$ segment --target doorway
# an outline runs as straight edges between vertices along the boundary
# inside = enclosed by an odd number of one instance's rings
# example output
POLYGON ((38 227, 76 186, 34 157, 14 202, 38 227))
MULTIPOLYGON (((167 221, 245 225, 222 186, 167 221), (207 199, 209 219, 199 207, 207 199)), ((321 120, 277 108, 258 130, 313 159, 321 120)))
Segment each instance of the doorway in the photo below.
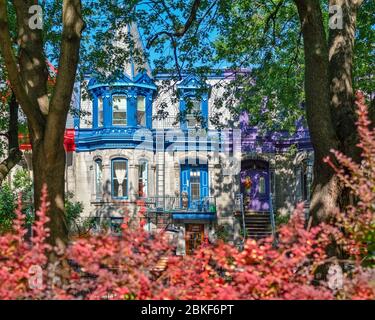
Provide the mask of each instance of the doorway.
POLYGON ((244 196, 244 204, 246 210, 257 211, 270 211, 270 203, 269 166, 268 162, 259 160, 248 160, 242 162, 241 167, 241 192, 244 196))
POLYGON ((208 169, 207 165, 194 166, 186 165, 182 165, 181 168, 181 194, 186 193, 188 197, 188 208, 195 210, 199 209, 203 199, 208 196, 208 169))
POLYGON ((204 224, 186 224, 186 234, 185 238, 186 248, 186 255, 190 255, 203 244, 204 240, 204 224))

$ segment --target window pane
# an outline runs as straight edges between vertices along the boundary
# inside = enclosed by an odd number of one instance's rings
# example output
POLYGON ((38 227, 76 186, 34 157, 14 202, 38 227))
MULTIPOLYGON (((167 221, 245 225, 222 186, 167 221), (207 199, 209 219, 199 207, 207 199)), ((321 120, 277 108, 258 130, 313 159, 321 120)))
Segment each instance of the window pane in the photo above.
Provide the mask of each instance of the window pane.
POLYGON ((113 97, 113 125, 127 125, 127 97, 125 96, 117 96, 113 97))
POLYGON ((188 112, 186 118, 187 116, 187 124, 189 128, 192 128, 198 125, 199 125, 199 119, 198 121, 201 111, 201 102, 198 100, 190 100, 188 103, 188 112))
POLYGON ((200 198, 200 184, 198 183, 191 183, 191 196, 193 201, 195 200, 199 200, 200 198))
POLYGON ((115 160, 112 164, 112 170, 113 180, 112 185, 113 189, 112 192, 112 196, 120 198, 127 197, 128 193, 127 186, 127 161, 125 160, 115 160))
POLYGON ((147 170, 148 170, 146 161, 141 161, 139 167, 139 196, 142 197, 147 197, 148 181, 148 176, 147 178, 148 173, 147 170))
POLYGON ((265 194, 266 192, 265 178, 264 177, 260 177, 259 180, 259 193, 261 194, 265 194))
POLYGON ((145 101, 145 97, 143 96, 138 96, 137 99, 137 121, 138 125, 143 126, 147 125, 146 124, 146 115, 145 111, 146 111, 145 101))
POLYGON ((98 100, 98 126, 101 127, 104 125, 103 108, 103 101, 102 97, 99 97, 98 100))
POLYGON ((191 171, 190 177, 191 193, 192 200, 200 200, 200 171, 191 171))
POLYGON ((95 161, 95 186, 96 198, 99 199, 102 197, 102 161, 98 159, 98 160, 95 161))

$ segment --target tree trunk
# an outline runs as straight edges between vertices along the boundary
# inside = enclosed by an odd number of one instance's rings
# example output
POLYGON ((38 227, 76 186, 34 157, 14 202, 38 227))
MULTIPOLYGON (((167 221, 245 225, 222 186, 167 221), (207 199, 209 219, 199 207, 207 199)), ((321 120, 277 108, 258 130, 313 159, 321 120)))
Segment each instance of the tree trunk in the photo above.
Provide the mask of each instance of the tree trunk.
POLYGON ((81 0, 62 0, 62 27, 58 73, 52 95, 49 94, 47 89, 48 71, 45 57, 43 37, 43 30, 30 28, 28 23, 30 18, 29 6, 38 3, 34 0, 16 1, 12 2, 17 18, 17 44, 19 48, 19 57, 14 56, 14 40, 11 34, 8 19, 8 1, 0 0, 0 48, 7 70, 7 74, 18 101, 27 118, 32 147, 35 207, 39 208, 42 187, 46 183, 48 190, 48 198, 50 202, 50 210, 47 214, 52 218, 49 224, 51 234, 49 242, 54 245, 65 245, 68 240, 68 232, 66 222, 64 206, 64 186, 65 164, 64 135, 67 116, 69 110, 78 63, 81 36, 84 25, 81 13, 81 0))
MULTIPOLYGON (((352 74, 357 10, 362 1, 348 0, 330 0, 329 4, 337 6, 342 9, 342 15, 343 23, 342 28, 330 28, 328 41, 329 49, 329 67, 330 97, 330 106, 333 123, 339 142, 338 150, 350 157, 356 162, 360 162, 361 156, 361 150, 357 147, 358 139, 356 124, 357 118, 356 114, 355 99, 353 89, 353 78, 352 74)), ((338 205, 342 210, 351 203, 352 198, 348 189, 342 186, 342 192, 338 200, 338 205)))
POLYGON ((56 146, 56 149, 52 152, 45 150, 44 141, 36 141, 32 139, 32 153, 33 171, 34 193, 34 200, 35 208, 38 209, 41 204, 41 198, 43 186, 46 185, 48 194, 48 200, 50 204, 48 214, 50 220, 47 226, 50 230, 51 236, 48 241, 51 245, 55 245, 59 247, 64 247, 68 241, 68 230, 64 206, 65 200, 65 175, 65 151, 62 143, 56 146))
POLYGON ((0 163, 0 186, 5 179, 8 175, 12 168, 20 162, 22 158, 22 153, 19 148, 18 133, 18 116, 19 106, 16 100, 14 93, 13 93, 10 100, 9 105, 9 125, 7 137, 8 139, 8 157, 0 163))
POLYGON ((319 1, 313 0, 295 0, 300 18, 304 42, 305 66, 305 88, 307 120, 309 128, 311 139, 315 154, 314 167, 314 179, 312 189, 310 212, 313 218, 313 224, 316 224, 327 219, 335 208, 341 190, 333 170, 324 163, 323 159, 330 154, 330 149, 337 149, 339 144, 334 129, 330 112, 328 62, 328 50, 321 9, 319 1))

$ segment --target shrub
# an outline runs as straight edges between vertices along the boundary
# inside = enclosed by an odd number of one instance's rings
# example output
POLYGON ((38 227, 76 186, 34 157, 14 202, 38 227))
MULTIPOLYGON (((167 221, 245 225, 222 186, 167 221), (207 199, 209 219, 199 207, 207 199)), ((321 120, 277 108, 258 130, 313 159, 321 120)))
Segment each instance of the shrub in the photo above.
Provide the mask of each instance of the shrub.
POLYGON ((374 158, 369 156, 375 149, 374 133, 369 131, 365 106, 359 102, 359 129, 364 161, 358 166, 340 153, 333 152, 343 168, 336 168, 339 177, 351 188, 359 201, 357 207, 350 207, 343 215, 338 212, 331 224, 323 223, 309 229, 304 228, 304 212, 302 204, 298 205, 289 222, 278 229, 278 245, 274 246, 271 237, 260 241, 246 240, 243 250, 238 250, 235 246, 219 241, 214 245, 206 243, 192 255, 181 258, 173 255, 174 248, 170 244, 166 233, 150 234, 144 230, 145 205, 139 201, 139 215, 134 218, 126 217, 122 225, 120 237, 103 234, 73 241, 64 252, 56 251, 45 243, 49 233, 46 228, 48 204, 46 200, 47 190, 43 190, 42 205, 37 214, 33 236, 29 244, 24 241, 24 217, 20 201, 15 212, 16 217, 13 223, 13 230, 0 237, 0 299, 7 299, 375 299, 375 275, 370 263, 363 264, 371 249, 367 242, 373 231, 374 197, 374 158), (345 254, 338 256, 327 256, 327 249, 332 243, 339 244, 345 254), (317 280, 316 273, 321 265, 330 265, 327 281, 317 280), (163 271, 157 266, 168 257, 167 269, 163 271))

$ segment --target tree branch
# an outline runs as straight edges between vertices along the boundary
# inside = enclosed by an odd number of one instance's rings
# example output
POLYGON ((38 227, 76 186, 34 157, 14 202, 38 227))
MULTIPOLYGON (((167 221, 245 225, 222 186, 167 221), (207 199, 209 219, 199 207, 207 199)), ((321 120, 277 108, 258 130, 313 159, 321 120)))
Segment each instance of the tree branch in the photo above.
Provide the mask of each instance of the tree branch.
POLYGON ((9 121, 9 131, 7 135, 8 137, 8 147, 9 151, 8 156, 5 160, 0 163, 0 186, 4 180, 8 175, 12 168, 19 163, 22 158, 23 153, 19 150, 18 131, 18 111, 19 107, 15 97, 14 93, 13 93, 9 103, 9 115, 10 113, 9 121))
POLYGON ((275 20, 280 9, 284 3, 284 0, 280 0, 277 4, 274 9, 267 18, 265 23, 264 32, 265 33, 267 32, 269 28, 269 24, 272 19, 273 23, 274 24, 275 24, 275 20))
POLYGON ((81 39, 81 35, 85 25, 81 13, 81 0, 63 0, 63 26, 61 46, 61 50, 55 88, 51 99, 50 112, 48 117, 46 130, 47 138, 45 141, 46 150, 55 150, 57 141, 62 147, 63 143, 63 134, 65 130, 66 120, 70 105, 76 75, 77 67, 79 60, 79 52, 81 39))
POLYGON ((41 135, 41 128, 44 122, 44 120, 39 110, 38 104, 30 99, 23 84, 22 80, 13 50, 12 41, 9 28, 8 20, 7 1, 5 0, 0 0, 0 50, 2 54, 11 86, 24 112, 36 135, 41 135))
MULTIPOLYGON (((175 32, 162 31, 157 33, 148 40, 146 48, 147 46, 148 50, 160 35, 166 35, 171 38, 176 38, 174 37, 180 38, 184 36, 191 26, 196 19, 197 12, 201 3, 201 0, 194 0, 190 12, 190 14, 185 23, 180 29, 173 31, 175 32)), ((167 12, 168 14, 168 9, 167 12)))

